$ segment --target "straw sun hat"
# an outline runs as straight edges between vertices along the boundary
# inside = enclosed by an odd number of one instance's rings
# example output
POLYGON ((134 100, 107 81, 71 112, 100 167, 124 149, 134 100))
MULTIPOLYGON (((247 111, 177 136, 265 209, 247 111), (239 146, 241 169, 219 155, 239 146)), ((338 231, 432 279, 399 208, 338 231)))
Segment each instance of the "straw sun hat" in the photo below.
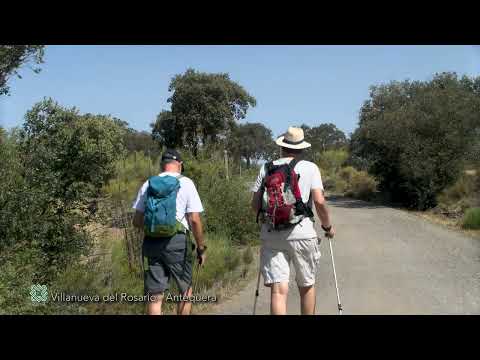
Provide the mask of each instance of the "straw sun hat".
POLYGON ((312 145, 304 140, 304 132, 302 128, 289 127, 287 131, 284 135, 279 137, 276 141, 276 144, 282 147, 294 149, 303 149, 307 148, 312 145))

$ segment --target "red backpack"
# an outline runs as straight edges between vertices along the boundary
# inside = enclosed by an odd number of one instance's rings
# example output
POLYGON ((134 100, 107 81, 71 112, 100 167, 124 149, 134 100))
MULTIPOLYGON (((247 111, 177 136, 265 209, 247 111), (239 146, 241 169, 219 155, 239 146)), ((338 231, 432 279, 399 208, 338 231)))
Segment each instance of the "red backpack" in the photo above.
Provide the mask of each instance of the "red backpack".
POLYGON ((309 217, 313 218, 313 213, 311 209, 307 204, 303 203, 298 182, 300 176, 293 170, 297 162, 294 158, 289 164, 275 165, 271 161, 265 165, 266 173, 261 185, 260 190, 262 197, 262 205, 257 215, 257 223, 260 213, 263 213, 264 221, 270 225, 271 229, 276 230, 282 230, 294 226, 302 221, 305 217, 309 217))

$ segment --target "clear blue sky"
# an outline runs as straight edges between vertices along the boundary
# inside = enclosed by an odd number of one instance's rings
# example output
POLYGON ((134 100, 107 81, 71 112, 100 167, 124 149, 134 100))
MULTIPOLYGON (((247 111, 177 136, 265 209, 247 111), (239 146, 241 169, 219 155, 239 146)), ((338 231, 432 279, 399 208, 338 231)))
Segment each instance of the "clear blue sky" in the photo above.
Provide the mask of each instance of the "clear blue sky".
POLYGON ((9 128, 22 124, 25 112, 44 97, 51 97, 64 106, 77 106, 81 112, 110 114, 128 122, 132 128, 149 131, 149 125, 162 109, 170 109, 166 101, 169 96, 168 87, 170 80, 175 74, 182 73, 189 67, 206 72, 228 72, 231 78, 246 88, 257 100, 257 106, 248 112, 246 122, 261 122, 270 127, 275 135, 283 133, 289 125, 305 123, 311 126, 331 122, 349 135, 358 125, 358 112, 363 102, 368 98, 370 85, 405 79, 427 80, 436 72, 454 71, 461 75, 480 76, 480 47, 468 46, 202 46, 138 46, 47 46, 41 74, 34 74, 29 70, 22 70, 23 79, 13 78, 10 82, 12 96, 0 98, 0 125, 9 128))

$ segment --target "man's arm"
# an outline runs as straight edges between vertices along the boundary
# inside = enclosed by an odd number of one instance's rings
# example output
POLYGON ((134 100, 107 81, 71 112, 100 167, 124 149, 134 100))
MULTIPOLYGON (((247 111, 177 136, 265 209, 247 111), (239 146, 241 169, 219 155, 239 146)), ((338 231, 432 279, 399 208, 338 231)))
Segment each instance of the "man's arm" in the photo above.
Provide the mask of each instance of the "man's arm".
POLYGON ((134 215, 133 222, 134 227, 141 229, 144 225, 144 213, 140 211, 137 210, 134 215))
POLYGON ((317 213, 322 225, 327 228, 331 227, 330 231, 326 235, 333 238, 335 232, 331 223, 329 212, 326 205, 326 201, 322 189, 318 188, 319 189, 312 189, 311 193, 312 193, 313 202, 314 202, 317 213))
POLYGON ((148 181, 146 181, 139 190, 137 194, 137 196, 132 206, 136 211, 135 212, 133 220, 133 226, 139 229, 143 229, 144 223, 144 213, 145 207, 144 203, 145 197, 145 193, 148 186, 148 181))
POLYGON ((265 165, 263 165, 260 169, 259 175, 258 175, 256 180, 252 188, 253 195, 251 203, 251 207, 255 213, 256 214, 257 214, 259 209, 261 209, 262 192, 261 191, 263 182, 265 175, 265 165))
POLYGON ((187 219, 196 242, 197 247, 201 249, 205 246, 204 241, 203 231, 203 227, 200 215, 201 214, 197 212, 193 212, 191 213, 187 213, 187 219))
POLYGON ((253 193, 252 201, 251 202, 251 206, 256 215, 261 206, 261 199, 260 192, 258 191, 253 193))
POLYGON ((194 237, 197 247, 197 256, 200 265, 204 265, 206 258, 206 253, 203 251, 206 249, 203 234, 203 226, 201 220, 200 213, 196 212, 186 214, 189 225, 194 237))

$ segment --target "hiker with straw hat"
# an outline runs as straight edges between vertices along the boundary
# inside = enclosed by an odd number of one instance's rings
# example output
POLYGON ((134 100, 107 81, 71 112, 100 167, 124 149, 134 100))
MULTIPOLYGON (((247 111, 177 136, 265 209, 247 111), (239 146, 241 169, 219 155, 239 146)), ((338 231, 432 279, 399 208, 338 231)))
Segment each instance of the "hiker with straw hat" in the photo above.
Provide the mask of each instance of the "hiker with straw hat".
POLYGON ((271 289, 271 300, 270 313, 276 315, 286 314, 288 289, 291 263, 294 267, 301 300, 301 313, 306 315, 315 313, 315 281, 320 255, 317 233, 314 228, 313 221, 312 203, 314 204, 323 229, 327 237, 332 238, 335 233, 326 204, 320 170, 316 164, 301 159, 303 151, 312 145, 305 141, 303 129, 290 127, 287 132, 275 141, 281 148, 281 158, 263 165, 252 189, 253 193, 252 206, 257 215, 257 220, 262 222, 261 234, 260 269, 265 285, 271 289))

